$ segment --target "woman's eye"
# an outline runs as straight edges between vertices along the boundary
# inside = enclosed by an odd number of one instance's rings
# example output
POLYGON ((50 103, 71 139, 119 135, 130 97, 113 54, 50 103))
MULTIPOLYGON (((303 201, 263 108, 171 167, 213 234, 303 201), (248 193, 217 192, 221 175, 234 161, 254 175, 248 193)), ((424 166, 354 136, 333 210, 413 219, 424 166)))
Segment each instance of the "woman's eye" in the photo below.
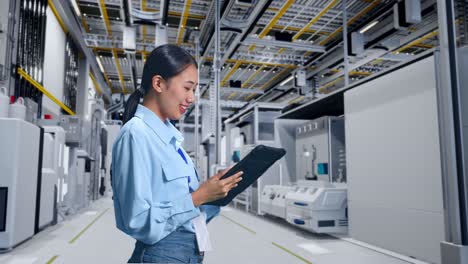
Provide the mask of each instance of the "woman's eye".
POLYGON ((188 92, 191 88, 192 87, 184 87, 188 92))

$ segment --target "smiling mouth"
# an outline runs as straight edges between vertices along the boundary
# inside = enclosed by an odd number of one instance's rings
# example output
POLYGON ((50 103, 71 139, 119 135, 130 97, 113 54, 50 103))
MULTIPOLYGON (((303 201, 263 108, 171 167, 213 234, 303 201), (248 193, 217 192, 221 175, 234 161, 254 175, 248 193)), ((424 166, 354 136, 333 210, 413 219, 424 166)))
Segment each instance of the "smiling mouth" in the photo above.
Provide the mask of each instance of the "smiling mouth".
POLYGON ((179 105, 179 111, 182 113, 180 114, 184 114, 189 106, 187 105, 179 105))

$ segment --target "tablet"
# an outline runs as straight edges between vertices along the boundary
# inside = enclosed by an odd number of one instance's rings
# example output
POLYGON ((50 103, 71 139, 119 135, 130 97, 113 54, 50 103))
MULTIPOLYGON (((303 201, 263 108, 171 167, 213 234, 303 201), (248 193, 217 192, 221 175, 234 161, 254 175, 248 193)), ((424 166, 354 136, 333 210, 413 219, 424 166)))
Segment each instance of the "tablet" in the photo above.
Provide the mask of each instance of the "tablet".
POLYGON ((243 171, 242 180, 238 184, 238 186, 231 189, 226 197, 205 204, 213 205, 224 206, 230 203, 238 194, 242 192, 252 184, 270 167, 278 160, 283 157, 286 153, 285 149, 265 146, 263 145, 258 145, 243 159, 229 170, 221 179, 224 179, 231 176, 240 171, 243 171))

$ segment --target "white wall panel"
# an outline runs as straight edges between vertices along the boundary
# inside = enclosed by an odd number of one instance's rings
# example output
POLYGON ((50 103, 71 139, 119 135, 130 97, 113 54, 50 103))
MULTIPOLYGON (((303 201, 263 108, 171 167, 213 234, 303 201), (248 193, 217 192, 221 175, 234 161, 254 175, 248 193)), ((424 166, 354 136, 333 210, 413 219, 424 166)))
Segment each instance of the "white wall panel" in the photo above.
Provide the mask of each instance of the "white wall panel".
MULTIPOLYGON (((65 68, 64 61, 66 37, 55 16, 48 6, 46 13, 47 17, 45 39, 44 70, 44 75, 43 86, 60 101, 62 101, 64 90, 64 72, 65 68)), ((43 113, 50 113, 54 115, 60 115, 60 107, 47 97, 43 95, 43 113)))
POLYGON ((364 84, 345 93, 346 146, 347 156, 350 233, 356 239, 407 255, 435 263, 440 263, 439 244, 444 238, 442 186, 436 98, 436 81, 434 65, 434 58, 430 57, 364 84))

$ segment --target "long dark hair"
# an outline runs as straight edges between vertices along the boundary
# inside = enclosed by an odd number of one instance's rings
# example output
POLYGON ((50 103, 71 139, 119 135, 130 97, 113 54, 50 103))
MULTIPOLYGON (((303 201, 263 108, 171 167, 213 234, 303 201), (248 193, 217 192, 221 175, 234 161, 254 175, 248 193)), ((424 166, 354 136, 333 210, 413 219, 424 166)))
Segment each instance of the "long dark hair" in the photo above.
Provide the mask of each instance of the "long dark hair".
POLYGON ((182 72, 191 65, 193 65, 198 68, 195 59, 184 49, 175 45, 167 44, 155 48, 147 58, 144 66, 141 85, 139 89, 135 90, 127 100, 123 117, 123 122, 124 124, 130 120, 134 115, 141 98, 147 94, 152 87, 152 80, 153 76, 158 75, 162 76, 166 80, 168 80, 182 72))

